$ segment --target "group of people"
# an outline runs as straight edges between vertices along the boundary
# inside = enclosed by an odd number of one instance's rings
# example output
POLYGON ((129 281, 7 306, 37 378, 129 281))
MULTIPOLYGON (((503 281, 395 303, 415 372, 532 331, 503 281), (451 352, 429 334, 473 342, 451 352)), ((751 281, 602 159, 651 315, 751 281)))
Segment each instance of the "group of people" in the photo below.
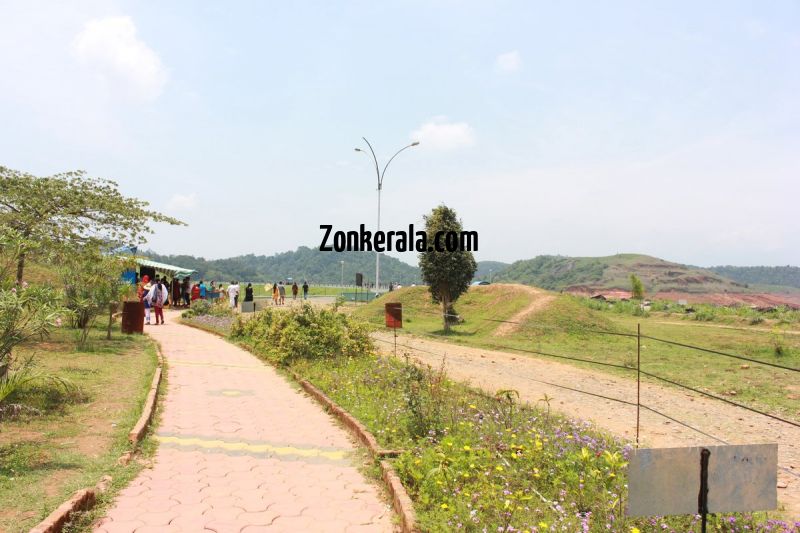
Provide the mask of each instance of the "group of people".
MULTIPOLYGON (((273 284, 271 288, 268 283, 264 288, 266 293, 272 295, 273 305, 284 305, 286 296, 286 287, 282 281, 273 284)), ((293 282, 291 286, 292 298, 296 301, 300 288, 295 281, 293 282)), ((302 286, 303 295, 303 299, 306 300, 308 296, 309 287, 305 280, 302 286)))
MULTIPOLYGON (((233 309, 239 308, 240 284, 236 281, 231 281, 227 288, 212 281, 208 285, 202 280, 196 283, 192 283, 190 277, 185 277, 181 280, 174 278, 170 282, 166 276, 161 277, 157 275, 152 279, 147 275, 143 275, 137 287, 137 296, 144 305, 145 311, 145 324, 151 324, 151 310, 154 310, 156 325, 164 323, 163 307, 169 305, 174 308, 189 307, 193 301, 211 298, 220 298, 227 294, 229 306, 233 309)), ((282 282, 265 285, 265 292, 272 295, 273 305, 284 305, 286 297, 286 285, 282 282)), ((304 301, 308 299, 309 285, 305 280, 301 288, 295 281, 291 286, 291 290, 293 301, 297 299, 301 289, 304 301)), ((245 288, 244 302, 254 302, 253 285, 249 282, 245 288)))
POLYGON ((168 305, 169 299, 169 292, 166 278, 160 278, 156 276, 152 283, 148 275, 144 275, 140 283, 137 288, 137 295, 140 301, 144 304, 145 320, 145 324, 151 324, 151 309, 155 310, 155 325, 164 324, 163 306, 168 305))

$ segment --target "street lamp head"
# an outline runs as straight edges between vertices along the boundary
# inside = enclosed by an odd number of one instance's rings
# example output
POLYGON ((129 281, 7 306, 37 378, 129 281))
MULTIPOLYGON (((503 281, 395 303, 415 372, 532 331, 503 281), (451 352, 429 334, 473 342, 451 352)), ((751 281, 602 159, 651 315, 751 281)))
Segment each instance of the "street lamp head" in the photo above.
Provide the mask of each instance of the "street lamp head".
POLYGON ((420 144, 419 141, 416 141, 412 142, 410 146, 415 147, 413 146, 418 146, 420 144))
POLYGON ((355 148, 354 150, 358 152, 363 152, 363 150, 359 148, 355 148))

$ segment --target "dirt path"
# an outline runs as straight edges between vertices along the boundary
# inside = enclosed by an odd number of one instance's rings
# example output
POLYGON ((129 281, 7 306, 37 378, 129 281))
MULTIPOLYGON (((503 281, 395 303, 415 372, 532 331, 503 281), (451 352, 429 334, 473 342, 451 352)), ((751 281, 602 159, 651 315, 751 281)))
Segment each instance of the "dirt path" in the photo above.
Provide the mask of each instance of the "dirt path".
POLYGON ((177 313, 167 312, 166 325, 147 326, 147 332, 160 343, 168 368, 168 385, 160 424, 154 437, 159 443, 153 467, 144 470, 129 486, 122 490, 105 518, 97 526, 97 532, 181 532, 214 531, 218 533, 268 531, 393 531, 391 509, 381 500, 380 489, 358 470, 354 443, 321 407, 249 353, 209 333, 176 323, 177 313))
MULTIPOLYGON (((438 367, 445 356, 448 374, 455 379, 468 382, 489 392, 511 388, 519 392, 521 400, 536 404, 546 394, 553 399, 550 403, 552 408, 574 418, 592 421, 601 428, 630 441, 635 439, 636 407, 557 387, 545 382, 636 403, 636 383, 629 379, 517 354, 467 347, 405 335, 398 339, 398 355, 407 352, 423 363, 438 367)), ((800 429, 693 393, 669 389, 656 384, 642 383, 641 403, 730 443, 743 444, 774 442, 779 443, 779 466, 789 471, 778 469, 778 496, 788 518, 800 519, 800 429)), ((670 447, 720 443, 710 438, 646 410, 641 409, 640 442, 646 446, 670 447)), ((375 337, 386 342, 375 343, 387 353, 391 353, 392 335, 375 332, 375 337)))
POLYGON ((521 322, 531 315, 545 308, 549 302, 550 302, 556 297, 541 289, 529 286, 520 285, 518 287, 528 293, 532 297, 532 302, 525 308, 509 318, 509 322, 502 323, 493 331, 493 336, 502 337, 510 334, 519 329, 519 324, 515 324, 510 322, 521 322))

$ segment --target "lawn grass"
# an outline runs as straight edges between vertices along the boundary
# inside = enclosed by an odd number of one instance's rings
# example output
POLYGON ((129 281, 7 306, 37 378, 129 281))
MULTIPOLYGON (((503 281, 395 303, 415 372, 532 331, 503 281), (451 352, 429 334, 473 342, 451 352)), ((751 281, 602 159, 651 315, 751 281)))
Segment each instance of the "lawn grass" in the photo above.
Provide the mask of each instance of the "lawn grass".
MULTIPOLYGON (((337 296, 344 291, 352 291, 352 289, 331 286, 309 285, 309 297, 320 296, 337 296)), ((269 290, 266 289, 266 283, 253 283, 254 297, 267 297, 271 298, 272 295, 271 290, 272 284, 269 284, 269 290)), ((302 298, 302 283, 298 281, 298 298, 302 298)), ((287 298, 291 298, 291 285, 286 285, 286 294, 287 298)), ((240 299, 242 299, 244 292, 244 288, 248 283, 240 283, 241 291, 240 299)))
POLYGON ((81 350, 76 347, 76 331, 60 328, 45 342, 26 345, 19 350, 21 355, 33 354, 39 367, 68 380, 74 385, 74 390, 65 391, 51 386, 28 387, 14 393, 7 401, 32 406, 42 411, 39 415, 25 415, 0 422, 0 529, 9 532, 28 531, 77 490, 94 485, 107 473, 114 478, 109 497, 134 477, 142 466, 135 460, 125 467, 116 465, 117 458, 130 447, 126 437, 140 415, 157 363, 156 345, 143 335, 123 336, 117 330, 111 341, 106 341, 102 329, 92 330, 88 347, 81 350))
MULTIPOLYGON (((782 327, 764 328, 764 324, 750 325, 744 320, 736 327, 714 327, 715 323, 680 320, 671 315, 655 313, 640 317, 591 309, 578 297, 559 295, 543 310, 526 318, 516 331, 501 337, 493 335, 499 323, 488 320, 508 320, 518 308, 525 306, 526 294, 518 297, 508 294, 505 301, 495 302, 474 288, 457 301, 456 308, 464 323, 453 326, 451 335, 443 333, 437 308, 431 303, 424 287, 398 290, 392 298, 403 303, 403 332, 453 343, 499 350, 529 350, 576 357, 635 368, 637 346, 635 338, 595 333, 590 330, 635 334, 639 323, 642 334, 734 354, 794 368, 800 368, 800 336, 787 331, 782 327), (783 356, 776 352, 780 345, 783 356)), ((641 352, 642 370, 764 410, 800 421, 800 374, 654 341, 643 338, 641 352)), ((352 315, 378 327, 383 325, 383 303, 390 300, 382 300, 352 310, 352 315)), ((560 359, 558 361, 634 378, 633 372, 560 359)), ((544 357, 528 353, 532 357, 544 357)))

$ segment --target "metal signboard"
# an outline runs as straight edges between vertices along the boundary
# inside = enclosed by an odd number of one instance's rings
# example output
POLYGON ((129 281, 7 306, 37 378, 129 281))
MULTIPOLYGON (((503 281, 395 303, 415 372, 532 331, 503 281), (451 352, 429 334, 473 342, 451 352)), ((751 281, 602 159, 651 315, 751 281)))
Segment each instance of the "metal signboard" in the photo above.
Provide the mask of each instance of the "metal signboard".
POLYGON ((387 328, 402 328, 402 303, 385 303, 385 323, 387 328))
POLYGON ((758 444, 649 449, 634 450, 629 462, 629 497, 627 515, 632 516, 657 516, 681 514, 706 514, 701 511, 704 504, 707 513, 740 512, 775 509, 777 505, 777 444, 758 444))

